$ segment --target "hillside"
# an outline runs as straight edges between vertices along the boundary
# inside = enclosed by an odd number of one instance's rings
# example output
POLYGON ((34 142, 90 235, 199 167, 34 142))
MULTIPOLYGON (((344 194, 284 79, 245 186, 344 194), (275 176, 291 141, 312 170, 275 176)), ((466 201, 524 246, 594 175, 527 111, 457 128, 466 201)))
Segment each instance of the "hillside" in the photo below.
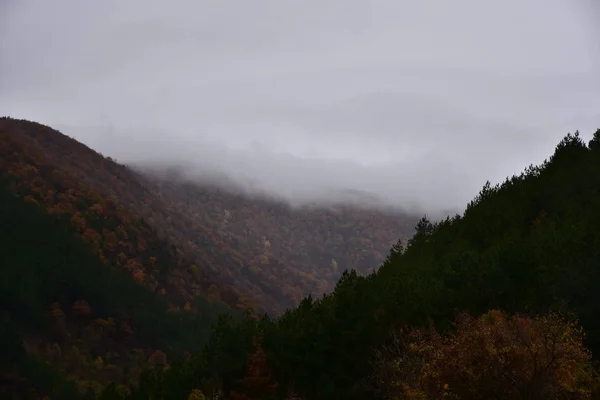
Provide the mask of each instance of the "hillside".
POLYGON ((92 247, 78 237, 68 218, 58 218, 47 214, 35 202, 25 202, 7 191, 8 186, 3 179, 0 189, 0 221, 2 229, 0 244, 1 265, 0 274, 0 307, 3 317, 1 323, 3 332, 12 335, 12 339, 1 334, 2 355, 16 354, 10 363, 0 362, 1 380, 10 391, 21 393, 27 389, 30 380, 43 383, 38 389, 45 393, 86 391, 97 392, 109 382, 128 383, 135 382, 142 369, 148 366, 148 359, 157 349, 173 357, 183 355, 185 351, 197 351, 206 343, 212 323, 216 322, 219 314, 227 311, 227 307, 198 299, 194 304, 195 312, 172 312, 164 295, 149 290, 132 279, 126 271, 100 262, 92 247), (74 384, 61 383, 61 374, 73 380, 74 384), (47 361, 55 368, 48 372, 47 361))
POLYGON ((343 262, 365 270, 378 264, 390 238, 406 221, 396 214, 387 221, 384 213, 348 207, 297 210, 272 200, 251 198, 213 186, 162 180, 154 174, 140 173, 106 158, 65 135, 37 123, 6 118, 0 119, 0 246, 0 311, 3 315, 0 342, 7 356, 0 364, 0 386, 20 399, 34 387, 40 397, 46 394, 53 398, 71 398, 87 392, 92 397, 110 383, 126 388, 138 382, 140 372, 165 355, 169 361, 201 350, 218 315, 227 312, 236 318, 249 307, 277 313, 295 305, 306 293, 320 294, 330 288, 341 273, 343 262))
POLYGON ((293 209, 284 203, 264 198, 252 198, 214 186, 182 181, 161 179, 156 173, 143 173, 119 164, 53 129, 36 123, 5 118, 0 121, 1 171, 15 179, 16 189, 29 191, 50 213, 71 215, 74 223, 79 224, 81 233, 99 252, 100 258, 124 267, 153 290, 178 293, 172 304, 172 308, 183 307, 199 295, 242 309, 249 305, 273 313, 280 313, 298 303, 307 294, 320 295, 330 290, 344 269, 351 268, 366 272, 378 266, 384 258, 388 248, 400 238, 407 238, 415 219, 402 214, 362 209, 353 206, 293 209), (175 246, 170 256, 174 261, 154 260, 157 266, 175 265, 163 284, 157 280, 157 269, 148 264, 154 255, 148 249, 166 247, 150 241, 163 242, 175 246), (88 220, 114 218, 105 230, 97 228, 88 220), (117 247, 121 242, 125 234, 131 238, 125 246, 117 247))
POLYGON ((0 395, 17 398, 183 399, 442 399, 588 399, 600 396, 597 362, 600 349, 600 228, 600 129, 587 145, 577 134, 564 137, 549 160, 495 186, 487 183, 462 214, 433 223, 424 217, 416 223, 413 236, 389 246, 383 265, 365 274, 346 268, 330 294, 304 297, 297 305, 278 316, 239 312, 256 301, 257 308, 269 301, 295 302, 295 298, 284 290, 305 273, 305 287, 326 290, 327 279, 333 279, 331 257, 367 271, 385 233, 397 226, 399 216, 373 212, 346 207, 293 209, 267 199, 254 198, 181 179, 162 180, 159 175, 123 167, 51 129, 28 121, 0 120, 0 266, 0 395), (352 232, 369 228, 371 222, 384 226, 366 239, 352 232), (311 262, 329 262, 330 267, 310 269, 311 262))
MULTIPOLYGON (((178 242, 190 239, 199 246, 197 227, 211 227, 214 234, 231 249, 243 254, 243 261, 230 271, 243 293, 255 293, 254 286, 267 282, 272 286, 282 285, 283 296, 277 300, 287 306, 295 305, 306 295, 318 296, 332 290, 342 271, 351 268, 363 273, 370 272, 384 260, 389 249, 399 238, 406 239, 410 234, 417 218, 396 212, 362 208, 348 204, 335 204, 321 207, 313 206, 293 207, 266 197, 241 193, 233 187, 211 183, 199 183, 190 178, 165 177, 153 170, 144 169, 146 177, 153 180, 161 194, 169 204, 175 205, 175 212, 169 214, 171 222, 149 220, 161 227, 168 226, 168 235, 178 238, 178 242)), ((194 253, 191 246, 189 252, 194 253)))
POLYGON ((109 197, 104 197, 85 184, 84 172, 60 170, 60 161, 47 156, 35 141, 8 128, 3 119, 0 123, 0 306, 0 337, 2 357, 0 364, 0 396, 7 392, 25 399, 32 387, 54 398, 69 398, 80 392, 97 393, 110 382, 129 385, 137 381, 140 372, 152 362, 154 355, 181 356, 187 352, 200 350, 207 339, 212 323, 225 311, 239 316, 247 305, 237 290, 217 281, 182 257, 176 247, 163 240, 141 219, 109 197))
POLYGON ((436 399, 444 397, 468 399, 492 398, 505 399, 597 399, 598 379, 590 357, 597 361, 600 350, 599 296, 600 269, 600 129, 587 145, 577 135, 568 134, 545 164, 530 168, 498 185, 486 184, 463 214, 433 223, 424 218, 416 226, 415 235, 403 245, 394 246, 380 269, 362 278, 353 271, 345 272, 332 293, 320 299, 305 298, 298 307, 275 319, 247 320, 217 326, 204 350, 190 361, 175 365, 158 375, 145 375, 144 383, 131 394, 130 398, 192 398, 202 391, 210 399, 221 393, 227 398, 350 399, 436 399), (426 334, 429 325, 439 333, 426 334), (477 317, 460 316, 465 311, 477 317), (577 318, 586 335, 578 328, 577 318))
POLYGON ((0 171, 9 191, 30 202, 38 204, 50 215, 69 219, 79 236, 90 245, 100 261, 108 265, 115 265, 126 271, 137 281, 152 291, 166 295, 173 310, 194 305, 196 297, 201 296, 222 302, 234 308, 245 309, 249 304, 237 289, 211 272, 205 265, 194 265, 192 259, 186 258, 176 244, 166 240, 138 214, 132 202, 136 197, 142 199, 151 196, 142 178, 124 167, 106 159, 80 143, 49 128, 35 123, 4 118, 0 120, 0 171))

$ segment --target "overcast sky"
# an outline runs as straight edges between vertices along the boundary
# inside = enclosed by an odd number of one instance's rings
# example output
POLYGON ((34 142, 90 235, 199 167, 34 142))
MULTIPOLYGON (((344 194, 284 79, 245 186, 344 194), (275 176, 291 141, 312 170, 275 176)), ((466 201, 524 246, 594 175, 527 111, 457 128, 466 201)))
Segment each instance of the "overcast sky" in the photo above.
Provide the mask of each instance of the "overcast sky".
POLYGON ((600 126, 600 9, 596 0, 311 0, 100 0, 0 0, 0 114, 38 121, 55 127, 120 162, 178 161, 203 169, 209 167, 257 182, 272 191, 299 199, 319 198, 340 188, 372 191, 388 203, 404 205, 417 202, 427 209, 464 207, 488 179, 495 182, 547 157, 565 133, 579 129, 586 139, 600 126))

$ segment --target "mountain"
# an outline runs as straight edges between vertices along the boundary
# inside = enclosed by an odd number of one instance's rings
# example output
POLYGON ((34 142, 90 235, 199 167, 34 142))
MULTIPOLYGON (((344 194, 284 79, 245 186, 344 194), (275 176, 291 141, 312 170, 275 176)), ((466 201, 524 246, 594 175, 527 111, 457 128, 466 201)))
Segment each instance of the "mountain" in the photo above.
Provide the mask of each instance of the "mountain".
POLYGON ((307 294, 318 296, 332 290, 343 269, 352 268, 365 274, 377 267, 385 257, 391 245, 399 239, 409 237, 415 218, 402 213, 358 206, 354 203, 294 207, 283 201, 278 201, 266 196, 245 192, 230 184, 196 180, 181 173, 163 173, 147 168, 138 168, 153 184, 166 202, 175 206, 167 216, 170 220, 158 220, 150 213, 146 219, 158 227, 165 227, 167 236, 174 237, 173 242, 185 242, 188 254, 198 253, 208 235, 199 234, 201 227, 211 227, 211 233, 226 245, 232 254, 240 253, 237 263, 226 271, 233 277, 236 286, 256 304, 265 305, 265 299, 277 308, 266 310, 280 312, 298 303, 307 294))
POLYGON ((462 214, 431 223, 426 217, 416 222, 413 236, 405 240, 389 239, 387 233, 407 224, 406 216, 344 204, 301 208, 198 180, 186 172, 146 166, 124 167, 48 127, 33 122, 0 119, 0 395, 6 398, 115 399, 432 399, 447 398, 552 399, 588 399, 600 396, 597 362, 600 349, 600 262, 600 129, 587 144, 577 134, 567 134, 547 161, 492 187, 488 181, 462 214), (304 296, 298 304, 295 296, 327 290, 337 265, 341 275, 328 294, 304 296), (297 277, 304 279, 300 290, 290 292, 297 277), (371 265, 383 254, 387 255, 378 269, 371 265), (294 305, 279 315, 285 303, 294 305))
POLYGON ((415 235, 404 243, 396 244, 380 268, 364 277, 351 270, 344 273, 332 292, 319 299, 307 297, 295 308, 276 318, 246 319, 216 326, 206 347, 189 361, 174 365, 157 375, 148 374, 128 398, 199 398, 306 399, 432 399, 447 398, 477 399, 486 398, 511 399, 591 399, 600 396, 597 365, 600 348, 600 291, 600 129, 587 145, 577 134, 568 134, 557 146, 553 155, 540 166, 534 166, 496 186, 487 183, 462 214, 432 223, 426 217, 417 222, 415 235))
POLYGON ((79 234, 92 248, 101 262, 120 267, 153 292, 165 293, 173 309, 182 308, 188 301, 193 303, 196 296, 203 295, 243 310, 249 305, 238 290, 225 281, 216 281, 217 277, 202 265, 196 266, 190 258, 185 258, 176 243, 170 242, 160 235, 137 211, 145 201, 151 201, 155 196, 151 185, 142 176, 102 156, 80 143, 45 126, 27 121, 21 121, 5 118, 0 121, 0 169, 10 191, 31 202, 38 204, 50 215, 68 218, 79 234))
MULTIPOLYGON (((204 294, 238 308, 250 306, 273 313, 280 313, 298 303, 307 294, 320 295, 332 289, 343 269, 354 268, 364 273, 378 266, 393 243, 410 235, 415 218, 402 213, 359 207, 352 204, 317 207, 292 208, 284 202, 264 197, 252 197, 225 181, 196 182, 185 178, 185 168, 160 165, 128 167, 118 164, 55 130, 33 122, 4 119, 0 123, 3 151, 10 156, 3 159, 2 170, 19 178, 19 189, 27 186, 44 206, 53 213, 67 213, 80 223, 81 213, 107 219, 115 212, 123 214, 113 222, 127 228, 132 225, 130 234, 152 241, 162 240, 174 246, 178 265, 165 283, 174 286, 178 296, 172 307, 182 307, 197 295, 204 294), (86 196, 87 209, 80 196, 86 196), (75 204, 63 207, 65 201, 75 204)), ((121 264, 133 274, 142 270, 146 284, 154 290, 163 289, 145 262, 153 255, 144 249, 145 256, 134 258, 135 247, 141 250, 154 245, 138 241, 118 249, 112 247, 119 242, 109 230, 103 232, 88 224, 83 230, 88 229, 87 238, 95 244, 109 262, 121 264), (126 259, 118 259, 122 250, 126 259)))
POLYGON ((207 341, 212 323, 216 322, 219 314, 229 311, 227 306, 197 298, 189 310, 174 311, 169 303, 172 287, 165 285, 169 293, 153 291, 139 279, 134 280, 126 269, 101 262, 94 247, 79 236, 69 217, 48 214, 32 197, 25 201, 10 190, 11 183, 4 177, 0 182, 0 313, 0 395, 10 393, 17 398, 30 398, 34 387, 40 396, 49 395, 53 398, 76 398, 78 393, 98 394, 104 386, 112 382, 134 383, 155 354, 167 354, 171 357, 182 356, 187 351, 198 351, 207 341))
POLYGON ((0 362, 0 382, 20 399, 33 387, 42 395, 67 399, 83 392, 92 396, 110 383, 129 386, 138 382, 139 373, 164 355, 174 359, 199 350, 206 344, 212 326, 224 312, 237 319, 250 307, 254 316, 266 310, 276 315, 293 306, 306 294, 320 295, 331 289, 347 264, 365 272, 377 266, 385 256, 388 246, 405 234, 410 218, 402 214, 364 209, 349 205, 297 209, 267 197, 251 197, 225 181, 197 182, 184 179, 176 170, 153 165, 154 169, 123 166, 49 127, 29 121, 1 118, 0 123, 0 308, 2 320, 0 343, 8 357, 0 362))

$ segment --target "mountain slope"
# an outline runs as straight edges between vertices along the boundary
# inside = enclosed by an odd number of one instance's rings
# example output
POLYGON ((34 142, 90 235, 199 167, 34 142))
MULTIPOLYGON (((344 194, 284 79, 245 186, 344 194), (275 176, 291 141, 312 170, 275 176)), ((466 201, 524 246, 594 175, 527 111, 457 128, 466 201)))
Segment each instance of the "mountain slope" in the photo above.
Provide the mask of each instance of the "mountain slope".
POLYGON ((131 201, 137 197, 147 197, 148 191, 144 186, 144 181, 131 171, 108 160, 81 144, 47 127, 34 123, 4 118, 0 120, 0 171, 7 182, 10 191, 28 200, 39 204, 51 215, 69 218, 81 237, 92 246, 98 257, 102 262, 120 267, 149 289, 167 295, 173 309, 182 308, 188 303, 193 304, 199 295, 242 309, 248 305, 239 292, 226 281, 217 278, 201 265, 195 267, 173 243, 166 241, 135 212, 135 204, 131 201))
POLYGON ((40 395, 46 394, 56 398, 70 398, 87 391, 99 393, 103 386, 113 382, 128 385, 136 381, 141 370, 148 366, 148 358, 158 349, 173 357, 180 356, 186 351, 198 351, 206 341, 212 324, 220 313, 227 311, 227 307, 198 299, 194 304, 195 312, 171 312, 166 298, 158 292, 154 292, 134 281, 126 270, 102 263, 91 245, 78 237, 68 217, 57 217, 46 213, 44 209, 32 201, 27 202, 7 190, 10 186, 0 179, 0 311, 2 315, 0 339, 0 351, 3 355, 0 365, 1 388, 23 399, 30 388, 36 388, 40 395))
MULTIPOLYGON (((171 234, 194 239, 196 227, 211 226, 215 235, 232 249, 244 254, 244 263, 231 271, 243 275, 249 272, 256 275, 247 278, 250 285, 260 282, 270 282, 275 285, 282 285, 285 297, 293 302, 281 300, 286 304, 295 305, 306 294, 320 295, 333 289, 334 284, 344 269, 353 268, 364 274, 378 266, 385 257, 390 246, 400 238, 406 238, 412 230, 411 224, 417 219, 396 212, 376 210, 341 204, 317 207, 292 207, 283 202, 278 202, 268 198, 239 193, 232 188, 215 184, 194 182, 193 178, 161 178, 159 174, 148 174, 158 185, 163 196, 179 210, 179 214, 171 214, 173 230, 171 234)), ((253 288, 246 286, 245 294, 253 288)))
MULTIPOLYGON (((600 232, 600 133, 599 129, 587 146, 578 135, 569 134, 560 142, 551 158, 541 166, 533 167, 497 186, 485 185, 463 214, 434 223, 424 218, 417 224, 415 235, 403 246, 395 246, 387 259, 375 273, 360 277, 353 271, 345 272, 332 293, 320 299, 306 298, 294 309, 277 318, 228 324, 216 328, 203 352, 190 362, 166 371, 158 378, 149 378, 131 395, 136 398, 137 393, 176 394, 181 399, 195 388, 214 394, 214 386, 233 398, 240 385, 254 383, 253 393, 268 393, 276 383, 278 399, 286 398, 323 399, 346 399, 385 398, 385 392, 400 393, 402 388, 426 385, 427 381, 406 381, 410 376, 398 374, 390 387, 375 389, 385 382, 385 376, 374 376, 376 355, 391 349, 397 354, 382 371, 388 373, 411 368, 404 356, 411 352, 420 360, 427 353, 446 354, 461 378, 470 387, 486 387, 484 378, 488 371, 508 367, 507 373, 531 377, 528 387, 519 387, 520 398, 561 398, 552 389, 553 379, 561 379, 565 376, 541 380, 535 373, 535 364, 516 362, 513 351, 535 336, 543 339, 541 343, 523 350, 528 361, 540 354, 541 345, 556 344, 546 332, 529 330, 533 321, 553 321, 553 317, 535 317, 553 310, 571 321, 577 317, 586 334, 585 342, 597 362, 600 350, 600 232), (533 316, 504 320, 516 323, 493 344, 467 338, 467 347, 451 355, 452 336, 437 341, 444 347, 436 348, 430 342, 408 343, 407 333, 433 325, 444 334, 455 332, 454 318, 464 311, 484 316, 478 320, 471 319, 474 328, 490 333, 489 321, 502 322, 504 313, 488 312, 491 308, 533 316), (485 351, 496 352, 494 363, 476 364, 485 351), (510 337, 520 341, 495 351, 494 346, 510 337), (254 366, 260 350, 266 353, 261 365, 262 375, 254 366), (251 337, 261 338, 260 346, 251 346, 251 337), (542 396, 539 389, 548 384, 551 390, 542 396), (460 364, 467 359, 475 360, 473 365, 460 364), (175 387, 167 382, 186 382, 175 387)), ((591 399, 594 382, 584 387, 567 386, 568 398, 591 399)), ((595 376, 588 370, 577 369, 575 357, 560 363, 568 368, 566 377, 595 376)), ((440 381, 438 393, 451 390, 461 382, 440 381)), ((429 380, 440 365, 424 365, 429 380)), ((562 339, 575 324, 569 321, 566 328, 558 331, 562 339)), ((488 398, 479 391, 467 398, 488 398)), ((514 398, 507 389, 498 398, 514 398)), ((430 398, 414 393, 405 398, 430 398)), ((560 356, 576 357, 568 352, 560 356)))
POLYGON ((341 270, 334 258, 364 269, 375 266, 387 245, 372 240, 392 241, 403 218, 396 215, 386 222, 385 214, 348 207, 297 210, 267 199, 253 199, 214 187, 182 182, 166 182, 153 175, 142 174, 113 162, 74 140, 38 123, 0 118, 0 310, 3 316, 0 342, 8 358, 0 363, 0 377, 8 392, 21 397, 35 387, 38 395, 73 399, 83 392, 97 393, 110 382, 126 388, 137 381, 140 372, 163 354, 176 358, 202 348, 219 313, 255 305, 279 313, 307 293, 322 293, 332 284, 341 270), (234 215, 223 223, 224 210, 234 215), (374 236, 366 240, 372 228, 374 236), (260 233, 269 232, 269 239, 260 233))
POLYGON ((352 267, 364 272, 379 265, 391 244, 401 237, 406 237, 414 219, 404 215, 343 206, 332 208, 292 209, 283 203, 267 199, 252 198, 213 186, 162 179, 155 174, 142 173, 118 164, 57 131, 34 122, 0 119, 0 151, 4 157, 0 166, 3 172, 13 177, 19 190, 28 190, 52 213, 65 213, 71 215, 74 223, 81 224, 81 234, 97 247, 101 257, 123 266, 154 290, 176 293, 172 306, 181 308, 200 294, 238 308, 251 305, 259 309, 279 314, 309 293, 319 295, 330 290, 343 269, 352 267), (175 265, 162 284, 157 279, 159 269, 150 265, 152 247, 162 247, 147 242, 151 236, 153 241, 167 242, 175 246, 167 257, 153 262, 160 267, 175 265), (112 225, 105 231, 96 229, 89 223, 95 219, 110 220, 112 225), (118 234, 123 228, 132 240, 116 248, 126 237, 118 234), (109 232, 116 229, 117 237, 109 232))
POLYGON ((456 314, 464 310, 479 315, 492 308, 500 308, 510 312, 538 313, 553 309, 574 311, 587 333, 587 343, 594 352, 600 351, 600 327, 597 316, 600 311, 599 285, 600 279, 600 130, 587 147, 577 135, 569 135, 558 145, 554 154, 545 164, 527 169, 523 174, 507 179, 503 184, 495 186, 486 185, 462 215, 432 224, 424 219, 418 224, 416 232, 404 251, 395 251, 375 274, 362 278, 350 272, 343 277, 332 294, 321 301, 306 303, 278 320, 269 340, 273 366, 280 382, 292 382, 311 394, 310 398, 365 398, 365 387, 360 384, 370 373, 369 356, 374 348, 384 343, 389 330, 401 326, 426 326, 430 321, 448 330, 456 314), (298 358, 296 350, 310 345, 311 351, 298 358), (323 356, 336 362, 323 363, 323 356))

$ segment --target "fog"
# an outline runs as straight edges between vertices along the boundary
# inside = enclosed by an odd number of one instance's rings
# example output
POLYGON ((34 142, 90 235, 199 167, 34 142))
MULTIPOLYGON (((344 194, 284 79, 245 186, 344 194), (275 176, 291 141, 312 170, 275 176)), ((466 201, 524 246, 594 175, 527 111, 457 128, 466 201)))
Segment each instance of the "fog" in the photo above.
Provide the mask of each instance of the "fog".
POLYGON ((186 165, 191 174, 223 173, 236 181, 300 203, 335 199, 351 190, 371 193, 384 204, 405 207, 418 205, 426 210, 462 209, 487 180, 498 182, 549 156, 561 137, 578 129, 587 139, 600 124, 600 8, 595 0, 509 0, 492 2, 476 0, 320 0, 182 0, 171 2, 152 0, 110 0, 91 2, 72 0, 0 0, 0 114, 37 121, 55 127, 104 154, 125 163, 186 165))

